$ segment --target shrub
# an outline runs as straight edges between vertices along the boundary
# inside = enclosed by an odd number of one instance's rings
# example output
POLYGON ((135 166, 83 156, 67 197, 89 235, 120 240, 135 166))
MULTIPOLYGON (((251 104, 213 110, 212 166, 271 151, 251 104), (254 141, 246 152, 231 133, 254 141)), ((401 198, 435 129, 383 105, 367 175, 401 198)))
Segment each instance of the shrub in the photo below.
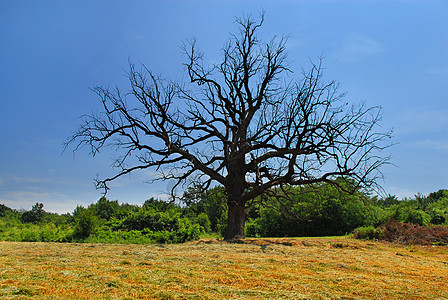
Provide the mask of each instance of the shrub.
POLYGON ((207 214, 205 213, 200 213, 196 218, 196 222, 203 228, 204 232, 209 233, 211 232, 211 223, 207 214))
POLYGON ((417 210, 411 209, 413 210, 409 210, 407 217, 404 221, 407 223, 411 223, 421 225, 421 226, 426 225, 430 222, 430 216, 425 212, 421 210, 417 210))
POLYGON ((93 233, 94 233, 98 226, 97 222, 96 217, 91 210, 84 210, 78 214, 80 215, 76 217, 74 232, 74 237, 84 239, 88 237, 93 233))
POLYGON ((369 240, 378 239, 383 239, 384 237, 384 233, 382 227, 376 228, 372 226, 364 226, 358 228, 354 230, 354 237, 358 239, 365 239, 369 240))
POLYGON ((155 242, 151 235, 142 231, 134 231, 136 230, 128 231, 118 231, 102 230, 98 230, 95 234, 90 236, 84 240, 84 242, 93 243, 99 243, 130 244, 150 244, 155 242))
POLYGON ((192 224, 191 220, 187 218, 183 218, 179 220, 179 229, 173 233, 171 239, 167 241, 169 242, 176 243, 183 243, 188 241, 195 240, 199 239, 201 232, 202 234, 201 226, 198 224, 192 224))
POLYGON ((372 226, 363 226, 365 227, 360 227, 354 230, 354 237, 358 239, 366 239, 371 240, 375 238, 375 228, 372 226))
POLYGON ((148 209, 141 209, 140 211, 132 213, 129 215, 122 221, 120 229, 125 230, 138 230, 149 229, 152 231, 176 231, 179 227, 178 221, 181 214, 171 210, 160 212, 150 208, 148 209))
POLYGON ((166 211, 157 211, 152 207, 145 207, 136 212, 129 214, 125 219, 121 220, 114 218, 104 224, 103 227, 84 241, 89 242, 116 243, 181 243, 198 239, 200 235, 204 230, 204 226, 210 230, 210 222, 206 214, 199 215, 194 224, 189 218, 180 218, 180 212, 176 209, 169 209, 166 211))
POLYGON ((437 225, 445 224, 446 220, 444 212, 440 211, 437 211, 433 212, 433 214, 431 218, 431 223, 437 225))
POLYGON ((245 224, 245 232, 247 237, 260 237, 262 231, 260 223, 261 219, 259 218, 255 219, 248 219, 245 224))

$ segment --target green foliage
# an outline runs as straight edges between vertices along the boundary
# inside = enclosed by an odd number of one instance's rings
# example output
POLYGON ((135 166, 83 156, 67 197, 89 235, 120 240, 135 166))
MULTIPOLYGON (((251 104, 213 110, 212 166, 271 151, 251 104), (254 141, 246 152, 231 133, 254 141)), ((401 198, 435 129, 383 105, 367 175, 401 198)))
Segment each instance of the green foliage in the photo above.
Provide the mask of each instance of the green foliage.
POLYGON ((83 241, 88 243, 92 243, 125 244, 152 244, 156 242, 150 235, 146 234, 146 232, 134 230, 130 231, 113 231, 105 229, 98 231, 95 235, 91 235, 83 241))
POLYGON ((430 221, 431 220, 429 215, 424 211, 420 210, 411 209, 407 211, 406 216, 403 220, 404 222, 408 223, 417 224, 422 226, 424 225, 428 225, 430 221))
MULTIPOLYGON (((439 225, 447 224, 448 214, 448 190, 439 190, 438 192, 432 193, 425 197, 419 194, 413 198, 395 202, 389 202, 387 206, 384 202, 380 203, 388 217, 386 221, 380 223, 374 231, 380 231, 382 235, 375 238, 383 238, 391 242, 416 244, 447 243, 448 233, 448 227, 439 225)), ((358 228, 354 233, 356 237, 362 238, 365 228, 358 228)))
MULTIPOLYGON (((215 187, 205 193, 193 187, 186 191, 182 205, 151 198, 141 206, 126 204, 120 204, 116 201, 111 201, 103 197, 86 208, 79 206, 70 214, 58 214, 45 212, 41 203, 36 203, 30 211, 20 212, 0 204, 0 240, 10 241, 55 242, 143 243, 179 243, 197 239, 205 234, 210 235, 224 234, 227 224, 227 195, 222 187, 215 187)), ((448 190, 440 190, 425 197, 420 195, 402 200, 390 195, 384 199, 369 196, 348 183, 347 189, 353 192, 338 192, 334 186, 327 184, 312 187, 290 188, 292 201, 279 201, 266 195, 254 200, 247 212, 248 217, 245 227, 246 235, 251 237, 317 236, 340 235, 353 232, 356 238, 371 239, 381 239, 384 234, 384 224, 396 219, 401 224, 411 224, 420 228, 446 224, 448 219, 448 190)), ((416 235, 414 231, 410 230, 411 234, 416 235)))
POLYGON ((75 217, 74 238, 77 239, 84 239, 88 237, 95 232, 98 227, 98 219, 97 217, 92 210, 88 209, 83 209, 77 208, 78 210, 77 216, 75 217))
POLYGON ((2 218, 4 217, 8 214, 12 213, 12 209, 3 204, 0 204, 0 218, 2 218))
POLYGON ((395 210, 391 217, 401 222, 422 225, 427 225, 431 224, 438 225, 445 224, 448 217, 448 197, 444 197, 448 192, 445 190, 441 190, 435 193, 431 193, 428 197, 424 197, 421 195, 417 195, 412 199, 406 199, 402 201, 397 205, 391 206, 390 208, 395 210))
POLYGON ((119 205, 117 200, 115 201, 111 201, 107 199, 104 196, 100 198, 96 204, 92 205, 92 207, 94 211, 96 216, 102 219, 109 220, 113 217, 116 217, 120 209, 120 205, 119 205))
POLYGON ((41 203, 36 203, 32 208, 30 211, 25 211, 22 215, 22 222, 25 223, 32 223, 36 224, 42 221, 45 215, 45 212, 43 208, 43 204, 41 203))
POLYGON ((72 235, 73 231, 70 226, 57 226, 52 223, 43 224, 23 223, 16 219, 0 219, 0 240, 7 241, 15 241, 38 242, 65 242, 69 241, 68 237, 72 235))
POLYGON ((258 218, 254 219, 250 218, 246 221, 245 226, 245 232, 248 237, 261 237, 262 235, 260 221, 261 223, 261 218, 258 218))
POLYGON ((179 229, 179 219, 181 214, 175 210, 161 211, 157 211, 150 207, 148 208, 144 208, 137 212, 132 213, 122 220, 121 224, 119 229, 128 231, 133 230, 141 230, 148 229, 152 231, 174 231, 179 229))
POLYGON ((168 202, 151 197, 151 198, 145 201, 142 208, 145 209, 152 209, 159 212, 170 210, 178 210, 178 208, 174 203, 170 202, 168 202))
POLYGON ((372 226, 364 226, 358 228, 354 230, 354 237, 358 239, 369 239, 367 240, 382 239, 384 236, 384 232, 382 228, 376 228, 372 226))
POLYGON ((280 237, 287 236, 317 236, 342 235, 352 231, 359 226, 374 224, 379 214, 367 196, 359 192, 352 193, 344 192, 340 192, 332 185, 326 184, 313 187, 303 188, 290 188, 288 191, 291 201, 278 201, 272 198, 259 199, 258 201, 265 204, 257 209, 259 216, 249 219, 246 227, 248 236, 280 237))
POLYGON ((188 217, 194 218, 204 212, 208 216, 212 232, 224 232, 227 225, 227 214, 228 210, 227 201, 227 196, 223 187, 215 187, 209 190, 208 190, 206 194, 194 187, 190 187, 183 195, 183 202, 186 206, 183 210, 183 214, 188 217))
MULTIPOLYGON (((448 224, 448 191, 444 190, 441 190, 437 193, 442 196, 440 197, 433 197, 430 203, 427 207, 427 212, 431 217, 431 224, 440 225, 444 224, 448 224), (443 191, 443 193, 439 193, 441 191, 443 191)), ((432 193, 428 196, 431 197, 432 193)))
POLYGON ((203 212, 196 217, 196 223, 200 225, 203 228, 204 232, 209 233, 211 232, 211 223, 207 214, 203 212))

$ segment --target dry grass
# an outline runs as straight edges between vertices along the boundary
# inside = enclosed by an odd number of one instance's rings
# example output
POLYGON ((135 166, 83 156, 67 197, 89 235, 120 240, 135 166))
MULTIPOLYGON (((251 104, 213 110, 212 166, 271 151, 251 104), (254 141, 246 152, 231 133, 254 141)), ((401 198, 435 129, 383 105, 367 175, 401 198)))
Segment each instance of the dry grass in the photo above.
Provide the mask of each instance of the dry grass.
POLYGON ((226 243, 214 240, 209 240, 177 245, 114 245, 92 244, 22 243, 0 242, 0 298, 5 299, 448 299, 448 248, 442 246, 430 247, 416 246, 410 247, 356 240, 349 238, 301 239, 248 239, 240 243, 226 243))

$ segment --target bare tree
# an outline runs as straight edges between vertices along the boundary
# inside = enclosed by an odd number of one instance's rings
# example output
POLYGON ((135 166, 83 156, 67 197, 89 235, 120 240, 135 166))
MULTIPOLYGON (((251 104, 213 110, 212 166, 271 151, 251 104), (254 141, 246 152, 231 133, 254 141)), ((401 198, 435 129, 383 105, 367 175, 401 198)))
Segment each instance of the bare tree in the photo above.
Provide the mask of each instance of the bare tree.
POLYGON ((203 53, 199 52, 195 40, 185 43, 183 49, 187 58, 185 65, 190 83, 177 83, 162 79, 143 66, 138 71, 132 63, 128 72, 131 90, 124 95, 118 88, 114 90, 98 87, 93 89, 102 101, 102 113, 85 116, 82 123, 67 144, 75 144, 74 151, 85 145, 90 146, 92 155, 96 155, 102 147, 116 147, 121 154, 113 164, 118 170, 115 176, 97 181, 97 187, 107 190, 109 182, 133 171, 152 168, 160 173, 160 179, 173 179, 176 183, 172 189, 193 181, 206 189, 215 183, 224 186, 228 197, 228 226, 225 238, 244 237, 246 209, 259 194, 280 192, 285 196, 285 186, 300 186, 333 181, 336 177, 354 180, 363 186, 372 187, 381 175, 380 167, 389 160, 380 154, 387 147, 391 132, 380 132, 378 126, 382 113, 379 107, 368 108, 363 105, 350 105, 344 101, 345 94, 338 92, 338 85, 335 81, 325 82, 322 74, 321 59, 297 81, 286 81, 291 73, 286 60, 286 38, 273 39, 263 44, 256 35, 263 23, 265 17, 262 13, 259 18, 246 17, 235 19, 240 31, 230 36, 222 51, 223 59, 220 64, 208 66, 203 63, 203 53))

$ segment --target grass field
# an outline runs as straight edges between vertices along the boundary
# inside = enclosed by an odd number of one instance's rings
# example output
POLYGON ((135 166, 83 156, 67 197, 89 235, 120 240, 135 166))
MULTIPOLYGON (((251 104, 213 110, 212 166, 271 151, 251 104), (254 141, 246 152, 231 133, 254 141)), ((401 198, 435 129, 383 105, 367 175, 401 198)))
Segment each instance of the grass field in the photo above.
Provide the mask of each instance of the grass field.
POLYGON ((176 245, 131 245, 31 243, 0 242, 0 299, 7 299, 448 299, 448 247, 399 246, 383 243, 357 240, 347 237, 333 238, 269 239, 248 239, 240 243, 227 243, 216 240, 206 240, 176 245))

